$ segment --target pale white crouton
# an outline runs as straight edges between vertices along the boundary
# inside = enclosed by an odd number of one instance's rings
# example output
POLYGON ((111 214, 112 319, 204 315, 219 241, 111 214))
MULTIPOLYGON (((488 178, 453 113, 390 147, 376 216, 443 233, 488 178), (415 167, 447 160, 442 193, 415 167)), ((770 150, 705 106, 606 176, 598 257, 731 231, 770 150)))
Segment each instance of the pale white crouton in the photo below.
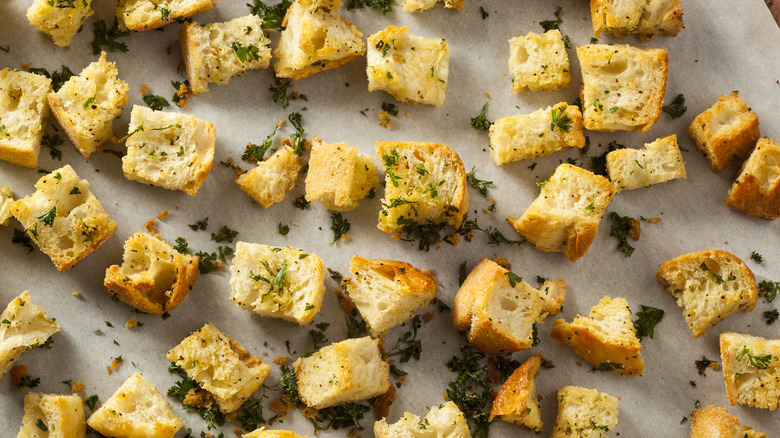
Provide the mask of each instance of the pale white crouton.
POLYGON ((82 400, 77 394, 67 395, 28 393, 24 400, 24 409, 25 413, 22 422, 22 426, 16 438, 86 438, 86 423, 82 400))
POLYGON ((44 76, 31 73, 7 69, 0 70, 0 159, 19 165, 31 168, 37 168, 42 135, 49 115, 49 107, 46 101, 46 94, 51 91, 51 79, 44 76))
POLYGON ((676 135, 672 135, 655 140, 650 144, 645 144, 645 148, 640 150, 627 148, 619 149, 609 152, 606 157, 606 166, 608 174, 617 191, 636 189, 680 178, 686 178, 685 164, 678 147, 676 135))
POLYGON ((452 401, 448 401, 438 406, 432 407, 427 415, 422 420, 416 415, 406 411, 403 417, 395 423, 389 425, 384 417, 374 423, 374 434, 376 438, 470 438, 471 436, 465 416, 452 401))
POLYGON ((216 6, 218 0, 119 0, 116 9, 116 17, 121 28, 125 28, 134 31, 143 31, 155 29, 176 21, 180 21, 209 10, 216 6))
POLYGON ((772 410, 780 409, 780 339, 769 339, 740 333, 728 332, 722 332, 720 336, 720 347, 723 373, 729 402, 733 406, 737 404, 772 410))
POLYGON ((558 412, 555 426, 551 438, 609 438, 607 432, 615 428, 618 421, 618 403, 617 399, 605 393, 601 393, 596 390, 573 386, 566 386, 558 389, 558 412))
POLYGON ((662 34, 669 36, 674 36, 685 26, 682 19, 683 13, 680 0, 591 0, 590 4, 593 26, 594 36, 599 38, 602 31, 619 38, 625 37, 629 34, 637 34, 643 42, 662 34))
POLYGON ((27 11, 27 18, 31 25, 35 26, 39 31, 47 34, 51 37, 55 44, 61 47, 65 47, 69 45, 72 39, 80 29, 86 19, 94 14, 91 4, 92 0, 34 0, 27 11))
POLYGON ((236 184, 253 199, 265 208, 283 200, 289 190, 293 189, 300 170, 306 162, 288 146, 283 146, 270 156, 248 171, 236 177, 236 184))
POLYGON ((9 186, 0 186, 0 226, 7 226, 9 223, 9 219, 13 216, 12 209, 15 201, 12 193, 9 186))
POLYGON ((0 321, 9 321, 0 323, 0 378, 10 370, 14 361, 18 359, 22 353, 33 347, 42 345, 55 333, 59 331, 59 324, 47 315, 42 308, 32 303, 28 292, 24 291, 19 297, 14 298, 0 315, 0 321))
POLYGON ((571 79, 569 71, 569 60, 562 34, 558 29, 553 29, 541 34, 530 32, 525 35, 517 36, 509 40, 510 54, 508 65, 511 76, 512 83, 511 92, 518 93, 527 87, 531 91, 544 90, 548 91, 562 89, 568 87, 571 79))
POLYGON ((242 438, 309 438, 306 436, 301 436, 297 434, 292 431, 286 430, 265 430, 264 428, 260 428, 247 434, 242 435, 242 438))
POLYGON ((724 408, 709 405, 702 410, 696 409, 691 413, 691 438, 766 438, 766 434, 758 432, 747 426, 740 427, 740 421, 735 417, 728 413, 724 408))
POLYGON ((462 7, 465 0, 401 0, 402 10, 409 13, 419 12, 430 9, 436 6, 439 1, 443 1, 445 7, 457 9, 458 11, 462 11, 462 7))
POLYGON ((543 424, 541 418, 541 408, 534 379, 540 374, 542 359, 540 352, 527 360, 513 372, 503 384, 493 403, 489 418, 490 422, 499 415, 502 421, 526 427, 537 432, 541 431, 543 424))
MULTIPOLYGON (((780 219, 780 145, 769 139, 761 138, 749 158, 744 164, 739 176, 730 189, 725 204, 731 208, 748 215, 770 220, 780 219)), ((0 213, 0 221, 3 217, 0 213)))

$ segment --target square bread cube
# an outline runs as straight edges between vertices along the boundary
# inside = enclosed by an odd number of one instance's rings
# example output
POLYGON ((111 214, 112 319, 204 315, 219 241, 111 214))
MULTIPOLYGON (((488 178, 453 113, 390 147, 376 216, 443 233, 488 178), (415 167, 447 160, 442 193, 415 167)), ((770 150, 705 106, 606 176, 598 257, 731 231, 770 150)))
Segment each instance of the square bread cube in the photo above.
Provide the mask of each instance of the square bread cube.
POLYGON ((541 372, 542 357, 540 352, 527 360, 511 374, 503 384, 493 403, 489 418, 489 422, 499 415, 502 421, 526 427, 537 432, 541 431, 542 425, 540 400, 537 394, 534 380, 541 372))
POLYGON ((27 11, 27 18, 30 24, 34 26, 41 32, 48 34, 57 46, 64 47, 68 46, 72 39, 81 28, 85 20, 94 14, 91 4, 92 0, 34 0, 27 11))
POLYGON ((4 323, 0 324, 0 378, 10 370, 14 362, 26 351, 32 347, 44 344, 53 334, 59 332, 59 324, 47 315, 42 308, 32 303, 29 292, 25 291, 18 297, 14 298, 0 315, 0 321, 9 321, 8 325, 4 323))
POLYGON ((7 69, 0 70, 0 159, 29 168, 37 168, 42 135, 49 115, 49 107, 46 101, 46 95, 52 90, 51 79, 44 76, 26 72, 7 69))
POLYGON ((465 416, 451 400, 440 405, 432 407, 423 420, 416 415, 406 411, 403 417, 395 423, 389 425, 384 417, 374 423, 374 434, 376 438, 429 438, 470 438, 471 436, 465 416))
POLYGON ((537 290, 505 268, 490 260, 483 258, 468 275, 456 294, 453 310, 453 324, 461 331, 467 331, 467 338, 471 346, 489 354, 499 354, 528 349, 533 346, 534 324, 542 322, 547 314, 558 314, 566 294, 566 285, 563 280, 547 281, 537 290))
POLYGON ((546 181, 540 183, 541 193, 525 211, 520 218, 509 216, 508 221, 514 228, 538 249, 547 252, 565 252, 569 261, 575 261, 586 254, 596 235, 602 216, 612 199, 616 191, 611 182, 606 178, 579 167, 568 164, 561 164, 546 181))
POLYGON ((605 132, 624 131, 647 131, 656 123, 662 111, 668 71, 668 57, 666 49, 618 44, 591 44, 577 47, 577 53, 581 66, 583 82, 580 94, 583 109, 584 125, 586 129, 605 132))
POLYGON ((209 173, 213 162, 216 134, 212 123, 184 114, 159 111, 135 105, 132 110, 129 132, 126 138, 127 153, 122 159, 122 169, 127 179, 172 190, 180 190, 192 196, 196 195, 209 173))
POLYGON ((400 0, 403 12, 411 13, 420 12, 426 10, 431 9, 437 5, 439 1, 444 2, 444 7, 457 9, 460 13, 462 11, 462 7, 465 0, 400 0))
POLYGON ((179 21, 207 11, 216 6, 218 0, 119 0, 116 9, 116 17, 121 28, 136 31, 144 31, 159 28, 175 21, 179 21))
POLYGON ((449 71, 449 50, 447 42, 440 38, 428 38, 412 35, 406 26, 400 27, 388 26, 387 28, 368 37, 367 65, 368 91, 382 90, 387 92, 400 102, 409 103, 419 103, 440 106, 444 103, 449 71))
POLYGON ((82 399, 77 394, 65 395, 34 393, 30 392, 24 397, 24 415, 21 428, 16 438, 86 438, 86 422, 82 399), (38 424, 44 425, 42 429, 38 424))
POLYGON ((285 145, 280 148, 269 157, 259 163, 253 168, 237 177, 235 182, 239 187, 264 208, 268 207, 283 200, 289 190, 294 187, 301 169, 306 162, 290 147, 285 145))
POLYGON ((661 264, 657 273, 657 279, 676 299, 678 304, 683 310, 685 319, 694 337, 701 337, 705 331, 733 313, 742 310, 752 311, 756 303, 758 291, 754 275, 744 262, 733 254, 719 250, 707 250, 682 255, 661 264))
POLYGON ((12 209, 15 201, 12 193, 9 186, 0 186, 0 226, 7 226, 9 223, 9 219, 13 216, 12 209))
POLYGON ((499 166, 507 163, 551 155, 558 151, 574 147, 581 148, 585 146, 585 137, 583 131, 582 114, 576 106, 561 102, 554 106, 538 110, 530 114, 511 116, 498 119, 491 126, 489 131, 490 151, 492 160, 499 166))
POLYGON ((303 79, 319 72, 336 68, 353 60, 366 52, 360 29, 338 14, 344 0, 295 0, 287 11, 282 24, 284 29, 281 33, 279 42, 273 53, 275 59, 274 70, 277 78, 303 79))
POLYGON ((337 211, 348 211, 357 207, 357 201, 367 196, 378 184, 377 167, 371 156, 358 153, 358 148, 349 146, 345 143, 324 143, 315 135, 312 141, 311 154, 309 160, 309 167, 306 178, 306 200, 310 202, 319 200, 326 209, 337 211))
POLYGON ((571 79, 568 56, 562 35, 558 29, 553 29, 541 34, 530 32, 525 35, 517 36, 509 40, 510 50, 508 65, 511 76, 512 83, 511 92, 518 93, 527 87, 531 91, 547 90, 545 91, 558 90, 568 87, 571 79))
POLYGON ((49 256, 59 272, 67 270, 84 257, 98 249, 116 230, 117 225, 108 215, 100 202, 91 191, 89 182, 79 177, 69 164, 42 177, 35 185, 36 192, 15 202, 13 208, 13 214, 42 252, 49 256))
POLYGON ((177 307, 187 296, 197 278, 199 261, 197 256, 182 254, 177 251, 156 233, 138 231, 125 242, 122 266, 112 265, 106 271, 104 284, 110 292, 132 307, 146 313, 161 314, 177 307))
POLYGON ((391 329, 412 318, 418 310, 431 302, 436 294, 436 282, 430 275, 404 262, 387 260, 372 260, 356 256, 350 260, 350 272, 353 277, 344 279, 342 286, 368 325, 372 336, 379 338, 383 336, 391 329))
POLYGON ((246 434, 242 435, 242 438, 309 438, 306 436, 302 436, 298 435, 292 431, 286 430, 265 430, 265 428, 261 428, 246 434))
POLYGON ((551 438, 570 438, 574 437, 609 438, 607 432, 614 429, 618 422, 618 403, 617 399, 605 393, 601 393, 596 390, 573 386, 564 386, 558 390, 558 412, 554 429, 551 438))
POLYGON ((685 164, 678 147, 676 135, 671 135, 656 140, 648 144, 642 150, 626 148, 620 149, 609 152, 606 157, 606 166, 609 177, 617 191, 636 189, 680 178, 686 178, 685 164))
POLYGON ((691 413, 691 438, 766 438, 767 434, 758 432, 747 426, 740 427, 740 421, 723 408, 709 405, 702 410, 696 409, 691 413))
POLYGON ((723 373, 729 402, 733 406, 737 404, 758 408, 773 410, 780 409, 780 339, 768 339, 741 333, 727 332, 722 332, 720 336, 720 347, 723 373))
POLYGON ((112 396, 108 399, 88 418, 87 423, 91 428, 106 436, 112 437, 135 438, 173 438, 177 431, 183 427, 184 423, 172 410, 170 406, 154 386, 138 373, 134 373, 120 386, 112 396))
POLYGON ((630 34, 637 34, 642 41, 647 41, 661 34, 674 37, 684 27, 683 14, 680 0, 590 0, 594 37, 600 38, 600 33, 605 32, 615 37, 622 38, 630 34))
POLYGON ((262 28, 263 20, 258 16, 250 14, 229 21, 200 25, 195 22, 183 22, 180 39, 183 56, 191 90, 194 95, 208 91, 208 83, 215 83, 219 85, 227 84, 231 78, 244 74, 246 70, 255 70, 268 68, 271 58, 270 39, 266 37, 262 28))
POLYGON ((320 409, 345 403, 360 401, 381 395, 390 390, 389 366, 382 357, 380 349, 380 341, 369 337, 350 339, 323 347, 309 356, 297 359, 293 364, 298 382, 298 389, 301 400, 310 408, 320 409))
POLYGON ((230 268, 231 298, 237 306, 254 312, 262 316, 278 318, 304 326, 309 324, 320 310, 325 292, 325 270, 324 263, 316 254, 308 253, 289 247, 277 247, 238 241, 235 256, 230 268))
POLYGON ((270 372, 270 366, 250 353, 212 323, 207 323, 203 327, 186 338, 167 353, 166 357, 174 362, 186 372, 189 377, 197 382, 200 387, 211 395, 225 414, 235 411, 260 388, 270 372))
POLYGON ((128 84, 118 78, 118 71, 114 63, 106 61, 106 53, 102 52, 99 60, 90 64, 77 76, 72 77, 56 92, 50 92, 47 97, 52 113, 71 141, 83 156, 88 159, 102 144, 114 137, 112 122, 123 114, 122 106, 128 102, 128 84))
POLYGON ((688 132, 699 149, 705 153, 713 171, 719 171, 730 165, 739 166, 750 154, 760 136, 759 118, 739 96, 737 92, 732 92, 729 96, 721 95, 716 103, 711 107, 695 117, 688 128, 688 132))
POLYGON ((460 157, 449 147, 436 143, 404 142, 375 142, 377 155, 381 157, 386 178, 385 195, 381 202, 383 208, 379 215, 378 228, 387 233, 392 233, 398 237, 410 227, 420 224, 450 225, 455 228, 459 227, 468 208, 469 197, 466 185, 466 173, 460 157))
MULTIPOLYGON (((766 138, 761 138, 750 156, 741 169, 740 175, 729 190, 725 204, 729 207, 748 215, 770 220, 780 219, 780 145, 766 138)), ((2 221, 2 214, 0 214, 0 221, 2 221)))

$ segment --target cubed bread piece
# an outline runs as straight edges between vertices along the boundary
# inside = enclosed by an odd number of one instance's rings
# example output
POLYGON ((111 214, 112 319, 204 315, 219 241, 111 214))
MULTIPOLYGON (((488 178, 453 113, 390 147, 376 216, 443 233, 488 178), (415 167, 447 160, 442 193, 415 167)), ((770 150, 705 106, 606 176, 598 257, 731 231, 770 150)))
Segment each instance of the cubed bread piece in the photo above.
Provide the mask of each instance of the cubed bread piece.
POLYGON ((238 241, 235 256, 230 268, 231 299, 241 308, 252 311, 262 316, 278 318, 304 326, 309 324, 320 310, 326 289, 324 285, 325 273, 324 263, 316 254, 308 253, 289 247, 274 247, 266 245, 249 243, 238 241))
POLYGON ((368 37, 367 65, 368 91, 384 90, 400 101, 406 103, 419 103, 440 106, 444 103, 447 85, 449 68, 449 49, 446 41, 439 38, 428 38, 412 35, 408 30, 408 26, 400 27, 388 26, 387 28, 368 37))
POLYGON ((139 231, 127 240, 124 247, 123 264, 110 266, 106 271, 104 283, 110 292, 129 305, 145 313, 161 314, 177 307, 187 296, 197 278, 199 261, 197 256, 182 254, 176 250, 156 233, 139 231))
POLYGON ((541 372, 542 357, 540 352, 527 360, 513 372, 503 384, 493 403, 489 420, 491 421, 499 415, 502 421, 526 427, 539 433, 542 427, 541 408, 534 380, 541 372))
POLYGON ((196 195, 209 173, 213 162, 216 137, 215 126, 211 123, 185 114, 158 111, 135 105, 132 110, 128 136, 126 136, 127 153, 122 159, 122 169, 127 179, 172 190, 180 190, 192 196, 196 195))
POLYGON ((625 37, 629 34, 637 34, 642 41, 650 40, 661 34, 674 37, 684 26, 682 17, 683 13, 680 0, 590 0, 594 36, 599 38, 602 31, 619 38, 625 37))
POLYGON ((722 332, 720 336, 720 347, 723 373, 729 402, 733 406, 737 404, 753 407, 774 410, 780 409, 780 339, 769 339, 740 333, 728 332, 722 332))
POLYGON ((571 79, 569 71, 569 61, 563 37, 558 29, 553 29, 540 34, 530 32, 525 35, 517 36, 509 40, 510 50, 508 65, 512 83, 511 92, 518 93, 527 87, 531 91, 546 90, 544 91, 558 90, 568 87, 571 79))
POLYGON ((40 178, 35 186, 36 192, 14 203, 13 213, 42 252, 49 256, 59 272, 65 271, 86 256, 99 248, 116 230, 116 223, 110 218, 100 202, 91 191, 89 182, 79 177, 69 164, 40 178))
POLYGON ((106 61, 106 53, 102 52, 99 60, 90 64, 77 76, 73 76, 56 92, 48 93, 48 100, 52 113, 71 141, 83 156, 88 159, 102 144, 114 136, 112 125, 113 120, 119 118, 123 112, 122 106, 128 102, 128 84, 118 78, 118 71, 114 63, 106 61))
POLYGON ((301 436, 291 431, 285 430, 266 430, 262 428, 251 432, 247 434, 242 435, 242 438, 309 438, 306 436, 301 436))
POLYGON ((35 26, 39 31, 47 34, 51 37, 55 44, 61 47, 65 47, 69 45, 72 39, 80 29, 86 19, 94 14, 91 4, 92 0, 34 0, 27 11, 27 18, 31 25, 35 26))
POLYGON ((257 166, 242 174, 236 178, 236 184, 253 199, 265 209, 283 200, 289 190, 293 188, 297 180, 299 173, 305 162, 293 149, 285 145, 280 148, 269 157, 257 164, 257 166))
POLYGON ((743 166, 739 176, 730 189, 725 203, 729 207, 747 215, 773 220, 780 218, 780 145, 766 138, 761 138, 750 156, 743 166))
POLYGON ((176 21, 180 21, 193 16, 207 11, 216 6, 218 0, 119 0, 116 9, 116 14, 120 27, 135 31, 143 31, 155 29, 176 21))
POLYGON ((303 79, 321 71, 329 70, 345 64, 362 55, 366 49, 360 29, 338 14, 344 0, 295 0, 287 11, 282 24, 284 29, 281 33, 279 42, 273 53, 275 59, 274 70, 277 78, 303 79))
POLYGON ((701 337, 705 331, 733 313, 742 310, 752 311, 756 303, 758 291, 754 275, 744 262, 733 254, 719 250, 706 250, 680 256, 661 264, 657 273, 657 279, 677 300, 677 304, 683 309, 686 322, 689 326, 694 337, 701 337))
POLYGON ((739 166, 747 159, 760 136, 759 118, 739 96, 737 91, 733 91, 729 96, 721 95, 714 105, 695 117, 688 128, 688 132, 699 149, 705 153, 713 171, 719 171, 730 165, 739 166))
POLYGON ((606 166, 609 176, 617 191, 636 189, 680 178, 686 178, 685 164, 678 147, 676 135, 670 135, 656 140, 647 144, 641 150, 626 148, 619 149, 609 152, 606 157, 606 166))
POLYGON ((668 71, 668 58, 666 49, 616 44, 592 44, 577 47, 577 53, 582 69, 583 82, 580 94, 583 109, 584 125, 586 129, 605 132, 622 131, 647 131, 656 123, 662 111, 668 71))
POLYGON ((378 228, 387 233, 394 233, 398 238, 405 228, 417 224, 447 224, 457 228, 461 225, 464 215, 467 211, 469 197, 466 185, 466 172, 461 160, 457 153, 445 145, 434 143, 404 142, 376 142, 377 156, 381 157, 386 178, 385 195, 381 202, 383 208, 379 215, 378 228))
POLYGON ((383 359, 380 349, 380 341, 369 337, 350 339, 323 347, 309 356, 297 359, 293 364, 298 382, 298 389, 301 400, 309 407, 318 409, 366 399, 382 395, 390 389, 389 366, 383 359))
POLYGON ((570 106, 564 101, 552 107, 538 110, 530 114, 511 116, 496 120, 491 126, 489 131, 490 149, 491 157, 497 166, 501 166, 507 163, 551 155, 558 151, 574 147, 579 148, 584 147, 586 142, 583 130, 582 114, 576 106, 570 106))
POLYGON ((592 308, 588 317, 577 316, 570 324, 562 319, 556 320, 550 334, 551 337, 572 347, 578 355, 582 357, 595 368, 600 371, 616 372, 624 376, 640 375, 645 367, 640 352, 642 347, 636 335, 636 329, 631 319, 631 312, 627 301, 620 297, 613 299, 606 295, 592 308))
POLYGON ((202 25, 195 22, 183 24, 180 39, 182 51, 191 90, 194 95, 208 91, 208 83, 215 83, 219 85, 227 84, 231 78, 244 74, 246 70, 266 69, 271 60, 270 39, 266 37, 262 28, 263 19, 258 16, 250 14, 229 21, 202 25))
POLYGON ((12 212, 12 208, 15 202, 11 191, 9 186, 0 186, 0 226, 7 226, 10 218, 13 214, 12 212))
POLYGON ((87 424, 101 434, 111 437, 136 438, 171 438, 183 427, 184 423, 172 410, 170 406, 154 386, 138 373, 134 373, 121 385, 113 395, 102 404, 87 420, 87 424))
POLYGON ((186 338, 168 352, 166 357, 174 362, 186 372, 189 377, 197 382, 200 388, 212 395, 223 413, 230 413, 236 410, 261 387, 270 372, 270 366, 250 353, 212 323, 207 323, 203 327, 186 338))
POLYGON ((9 323, 0 323, 0 378, 10 370, 14 361, 18 359, 22 353, 35 346, 42 345, 55 333, 59 331, 59 324, 47 315, 42 308, 32 303, 29 292, 25 291, 18 297, 14 298, 0 315, 0 321, 9 321, 9 323))
POLYGON ((726 409, 719 407, 709 405, 702 410, 696 409, 691 413, 691 438, 766 438, 766 434, 758 432, 747 426, 740 427, 740 421, 735 417, 729 414, 726 409))
POLYGON ((82 400, 77 394, 65 395, 33 393, 28 393, 24 399, 24 409, 25 413, 22 422, 22 426, 16 438, 86 438, 86 423, 82 400))
POLYGON ((612 199, 616 191, 612 183, 606 178, 579 167, 568 164, 560 164, 546 182, 540 183, 541 193, 525 211, 520 218, 511 216, 507 219, 513 227, 538 249, 547 252, 565 252, 570 261, 574 261, 586 254, 596 235, 602 216, 612 199))
POLYGON ((353 277, 344 279, 342 285, 363 318, 367 322, 372 336, 379 338, 383 336, 391 329, 412 318, 416 311, 430 303, 436 295, 436 282, 430 275, 404 262, 385 260, 372 260, 357 256, 350 259, 350 272, 353 277))
POLYGON ((618 422, 618 403, 617 399, 605 393, 601 393, 596 390, 573 386, 566 386, 558 389, 558 411, 555 428, 550 438, 609 438, 607 432, 614 429, 618 422))
POLYGON ((401 0, 402 10, 409 13, 419 12, 430 9, 436 6, 439 1, 443 1, 444 7, 457 9, 458 11, 462 11, 462 7, 465 0, 401 0))
POLYGON ((357 201, 367 196, 378 184, 377 167, 372 158, 364 154, 360 154, 357 147, 351 147, 344 143, 324 143, 315 135, 312 141, 311 154, 309 160, 309 167, 306 178, 306 200, 310 202, 319 200, 327 210, 346 211, 354 209, 357 205, 357 201))
POLYGON ((559 312, 566 293, 566 285, 563 280, 547 281, 537 290, 511 272, 494 262, 483 258, 469 274, 456 294, 453 310, 453 323, 460 331, 468 331, 467 336, 469 343, 474 347, 486 353, 495 354, 524 350, 533 347, 534 324, 540 322, 550 313, 555 314, 559 312))
POLYGON ((457 406, 450 400, 438 406, 432 407, 423 420, 409 412, 405 412, 403 417, 395 423, 389 425, 384 417, 374 423, 374 434, 376 438, 471 438, 466 418, 457 406))
POLYGON ((46 101, 46 96, 52 89, 51 80, 45 76, 6 68, 0 71, 0 159, 29 168, 37 168, 42 135, 49 115, 49 107, 46 101))

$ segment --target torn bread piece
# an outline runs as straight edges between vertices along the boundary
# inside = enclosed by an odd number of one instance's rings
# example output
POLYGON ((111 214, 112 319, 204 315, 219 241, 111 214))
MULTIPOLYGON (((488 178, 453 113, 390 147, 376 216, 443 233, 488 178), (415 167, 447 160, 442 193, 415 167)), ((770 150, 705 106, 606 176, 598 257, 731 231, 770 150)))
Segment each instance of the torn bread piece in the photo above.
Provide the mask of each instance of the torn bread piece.
POLYGON ((608 432, 614 429, 618 422, 618 400, 605 393, 601 393, 596 390, 573 386, 566 386, 559 389, 557 397, 558 403, 558 412, 555 427, 550 438, 573 438, 577 437, 600 438, 609 438, 608 432))
POLYGON ((301 169, 306 163, 291 147, 284 145, 270 156, 259 163, 253 168, 237 177, 235 181, 238 186, 254 200, 265 209, 283 200, 289 190, 294 187, 301 169))
POLYGON ((542 90, 549 91, 567 88, 570 82, 569 61, 563 36, 558 29, 552 29, 540 34, 530 32, 525 35, 517 36, 509 40, 510 50, 510 55, 508 63, 512 84, 511 91, 516 94, 527 87, 531 91, 537 91, 542 90))
POLYGON ((0 378, 10 371, 13 364, 25 351, 38 346, 44 345, 51 336, 59 331, 59 324, 45 313, 43 309, 32 302, 28 292, 24 291, 19 297, 14 298, 0 315, 0 320, 9 322, 0 324, 0 378))
POLYGON ((38 158, 43 134, 49 114, 49 109, 46 96, 52 90, 51 79, 41 75, 6 68, 0 71, 0 159, 22 166, 35 169, 38 165, 38 158))
POLYGON ((116 7, 116 15, 120 28, 135 31, 144 31, 156 29, 176 21, 183 21, 188 18, 207 11, 216 6, 218 0, 119 0, 116 7))
POLYGON ((65 395, 34 393, 30 392, 24 397, 24 415, 21 428, 16 438, 86 438, 86 422, 82 399, 77 394, 65 395))
POLYGON ((440 405, 432 407, 423 420, 416 415, 406 411, 403 417, 395 423, 389 425, 384 417, 374 423, 374 434, 376 438, 470 438, 471 436, 465 416, 451 400, 440 405))
POLYGON ((80 30, 85 20, 94 14, 91 4, 92 0, 34 0, 27 11, 27 20, 40 31, 49 35, 57 46, 66 47, 71 43, 72 39, 80 30))
POLYGON ((637 34, 642 41, 647 41, 659 35, 676 36, 684 26, 682 9, 680 0, 591 0, 590 5, 594 36, 600 38, 600 33, 605 32, 617 38, 623 38, 630 34, 637 34))
POLYGON ((739 175, 729 191, 725 204, 729 207, 744 214, 770 220, 780 219, 780 145, 767 138, 761 138, 749 158, 743 165, 739 175))
POLYGON ((9 220, 13 215, 12 209, 15 202, 14 198, 9 186, 0 186, 0 226, 6 226, 9 224, 9 220))
POLYGON ((412 13, 419 12, 434 8, 440 1, 444 3, 444 8, 452 8, 456 9, 460 12, 462 12, 462 7, 466 0, 401 0, 401 4, 403 12, 412 13))
POLYGON ((540 397, 536 393, 536 385, 534 379, 540 374, 543 357, 540 352, 527 360, 511 374, 503 384, 492 404, 489 421, 493 421, 494 417, 500 417, 502 421, 514 424, 520 427, 525 427, 539 433, 543 425, 541 415, 540 397))
POLYGON ((741 426, 740 421, 723 408, 709 405, 702 410, 696 408, 691 415, 691 438, 766 438, 767 434, 758 432, 747 426, 741 426))
POLYGON ((720 349, 723 373, 729 402, 733 406, 737 404, 758 408, 773 410, 780 409, 780 339, 768 339, 741 333, 727 332, 722 332, 720 336, 720 349))
POLYGON ((286 430, 267 430, 266 431, 264 427, 243 435, 242 434, 241 438, 309 438, 306 436, 301 436, 292 431, 286 430))
POLYGON ((608 174, 617 191, 636 189, 680 178, 686 178, 685 163, 678 147, 676 135, 670 135, 656 140, 645 145, 643 149, 622 148, 609 152, 606 157, 606 166, 608 174))

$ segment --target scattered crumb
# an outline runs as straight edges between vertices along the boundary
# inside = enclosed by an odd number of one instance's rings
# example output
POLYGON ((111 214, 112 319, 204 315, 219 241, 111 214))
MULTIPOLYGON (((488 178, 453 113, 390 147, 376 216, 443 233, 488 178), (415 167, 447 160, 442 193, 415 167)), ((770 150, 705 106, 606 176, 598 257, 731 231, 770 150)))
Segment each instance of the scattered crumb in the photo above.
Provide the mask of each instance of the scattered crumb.
POLYGON ((508 270, 511 270, 511 264, 506 258, 500 257, 495 257, 494 262, 508 270))
POLYGON ((277 365, 281 365, 286 362, 290 359, 289 356, 278 356, 272 361, 277 365))
POLYGON ((78 296, 80 294, 79 291, 73 291, 72 294, 74 296, 78 296))
POLYGON ((140 92, 143 96, 144 95, 148 92, 148 84, 145 83, 141 85, 140 92))
POLYGON ((154 232, 156 224, 156 220, 161 220, 168 216, 169 215, 169 211, 167 210, 163 210, 159 215, 154 218, 151 219, 144 224, 144 226, 148 231, 153 232, 154 232))
POLYGON ((175 94, 181 99, 175 103, 180 107, 186 107, 187 103, 187 99, 191 96, 189 89, 185 82, 181 84, 175 94))
POLYGON ((644 219, 648 222, 653 223, 658 223, 662 221, 663 220, 659 217, 654 217, 656 218, 652 218, 644 219))
POLYGON ((351 299, 346 295, 342 289, 337 289, 333 291, 337 298, 340 306, 345 313, 350 314, 355 308, 355 306, 351 299))
POLYGON ((405 115, 407 118, 411 118, 412 117, 412 113, 410 112, 406 112, 405 115))
MULTIPOLYGON (((238 437, 241 437, 243 434, 243 430, 238 428, 237 428, 233 430, 234 434, 238 437)), ((212 435, 210 434, 206 434, 210 436, 212 435)))
POLYGON ((495 358, 491 355, 488 359, 488 363, 486 376, 490 382, 496 384, 501 381, 501 375, 498 368, 495 358))
POLYGON ((390 385, 389 389, 386 393, 381 395, 375 399, 373 403, 375 410, 376 420, 378 421, 388 416, 390 407, 396 399, 396 388, 394 385, 390 385))
POLYGON ((485 96, 489 99, 491 98, 490 94, 487 92, 485 92, 485 96))
POLYGON ((21 69, 25 71, 27 71, 31 69, 32 68, 30 64, 23 63, 22 65, 21 63, 21 69))
POLYGON ((269 409, 277 414, 282 417, 287 417, 288 411, 290 404, 290 398, 288 395, 284 395, 272 401, 269 405, 269 409))
POLYGON ((178 211, 182 209, 181 208, 180 206, 176 206, 176 210, 178 211))
POLYGON ((134 328, 138 326, 136 316, 133 316, 125 323, 125 327, 128 328, 134 328))
POLYGON ((424 314, 423 314, 422 318, 425 323, 429 323, 432 320, 436 313, 435 311, 431 311, 424 314))
POLYGON ((379 125, 384 127, 390 131, 393 121, 390 115, 387 111, 382 110, 378 112, 379 121, 379 125))
POLYGON ((112 359, 111 365, 107 366, 107 370, 109 375, 110 375, 123 363, 123 359, 120 355, 119 357, 113 358, 112 359))
POLYGON ((85 389, 85 385, 82 381, 71 382, 71 391, 74 393, 83 392, 85 389))
POLYGON ((641 231, 641 224, 639 220, 632 218, 628 218, 628 234, 634 241, 638 241, 640 239, 641 231))
POLYGON ((11 385, 13 390, 20 390, 25 388, 26 386, 23 385, 22 380, 27 374, 27 366, 25 364, 12 366, 11 371, 11 385))

